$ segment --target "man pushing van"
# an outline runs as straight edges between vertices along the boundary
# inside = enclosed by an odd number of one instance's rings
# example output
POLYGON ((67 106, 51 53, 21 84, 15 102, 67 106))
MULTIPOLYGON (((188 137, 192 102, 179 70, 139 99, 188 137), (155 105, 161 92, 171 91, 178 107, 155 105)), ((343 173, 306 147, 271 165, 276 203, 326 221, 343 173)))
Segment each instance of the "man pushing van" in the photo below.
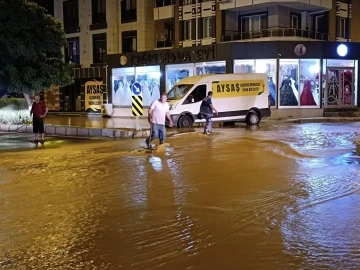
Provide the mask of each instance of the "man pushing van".
POLYGON ((169 113, 169 104, 165 101, 167 101, 167 94, 163 93, 160 99, 161 100, 155 100, 151 105, 149 111, 149 120, 151 127, 151 132, 150 136, 146 139, 146 144, 147 148, 151 148, 151 142, 155 139, 159 138, 160 142, 160 144, 164 144, 166 137, 166 129, 165 122, 167 117, 169 121, 169 126, 171 127, 174 125, 169 113))

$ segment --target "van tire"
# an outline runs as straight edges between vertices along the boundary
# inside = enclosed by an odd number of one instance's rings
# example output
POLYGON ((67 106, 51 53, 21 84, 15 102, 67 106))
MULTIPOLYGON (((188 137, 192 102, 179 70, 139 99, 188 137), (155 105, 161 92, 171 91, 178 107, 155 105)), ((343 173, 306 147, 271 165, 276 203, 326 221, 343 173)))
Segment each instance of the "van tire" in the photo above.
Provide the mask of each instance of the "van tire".
POLYGON ((191 127, 193 123, 193 119, 189 116, 188 115, 184 115, 180 117, 178 121, 178 125, 180 128, 184 128, 191 127))
POLYGON ((246 119, 246 124, 249 125, 257 125, 259 124, 261 119, 260 118, 259 114, 253 111, 251 111, 247 114, 246 119))

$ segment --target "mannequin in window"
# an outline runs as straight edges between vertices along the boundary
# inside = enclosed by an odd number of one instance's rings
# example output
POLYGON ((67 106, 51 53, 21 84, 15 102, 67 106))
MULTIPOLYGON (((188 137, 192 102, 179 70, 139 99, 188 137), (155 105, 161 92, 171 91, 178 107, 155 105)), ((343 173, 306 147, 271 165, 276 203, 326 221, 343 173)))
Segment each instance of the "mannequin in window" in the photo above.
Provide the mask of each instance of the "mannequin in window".
POLYGON ((280 106, 297 106, 298 104, 298 102, 293 90, 292 83, 293 83, 289 77, 285 76, 285 77, 280 88, 280 106))
POLYGON ((275 106, 276 94, 276 88, 275 84, 273 80, 273 75, 275 75, 271 72, 270 74, 269 72, 269 84, 270 100, 270 104, 271 106, 275 106))
POLYGON ((312 86, 310 80, 305 80, 304 83, 303 89, 301 93, 300 100, 300 105, 309 106, 315 106, 317 105, 314 99, 312 91, 312 86))

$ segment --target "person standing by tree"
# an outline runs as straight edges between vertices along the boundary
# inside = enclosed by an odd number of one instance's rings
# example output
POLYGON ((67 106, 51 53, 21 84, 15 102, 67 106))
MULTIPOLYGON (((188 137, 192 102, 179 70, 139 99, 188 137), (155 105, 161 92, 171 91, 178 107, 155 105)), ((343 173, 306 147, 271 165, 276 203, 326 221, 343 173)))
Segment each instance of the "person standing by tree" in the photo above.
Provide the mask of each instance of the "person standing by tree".
POLYGON ((44 123, 44 118, 48 112, 48 108, 43 101, 40 101, 40 95, 36 94, 35 97, 35 101, 32 105, 31 111, 30 112, 30 116, 34 115, 33 116, 33 132, 35 135, 33 142, 37 142, 44 143, 44 136, 45 132, 44 123), (41 138, 39 141, 38 137, 38 134, 41 134, 41 138))

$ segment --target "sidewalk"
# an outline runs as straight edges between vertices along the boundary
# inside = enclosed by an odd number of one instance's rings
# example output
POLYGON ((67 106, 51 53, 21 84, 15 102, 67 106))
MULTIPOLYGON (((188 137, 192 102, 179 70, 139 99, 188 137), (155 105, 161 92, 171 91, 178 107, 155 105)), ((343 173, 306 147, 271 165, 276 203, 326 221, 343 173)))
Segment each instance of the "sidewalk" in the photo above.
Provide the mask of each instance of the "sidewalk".
MULTIPOLYGON (((45 133, 49 135, 74 136, 79 137, 97 137, 120 138, 145 138, 149 136, 149 129, 150 127, 147 118, 139 118, 139 130, 136 130, 136 118, 103 118, 100 116, 48 116, 45 120, 45 133)), ((360 117, 318 117, 316 118, 282 119, 274 119, 270 118, 262 121, 264 123, 272 124, 281 123, 291 123, 295 124, 316 123, 360 122, 360 117)), ((32 133, 33 129, 32 125, 6 125, 2 124, 0 127, 0 131, 7 132, 13 132, 32 133)), ((195 124, 194 128, 201 126, 203 124, 195 124)))

